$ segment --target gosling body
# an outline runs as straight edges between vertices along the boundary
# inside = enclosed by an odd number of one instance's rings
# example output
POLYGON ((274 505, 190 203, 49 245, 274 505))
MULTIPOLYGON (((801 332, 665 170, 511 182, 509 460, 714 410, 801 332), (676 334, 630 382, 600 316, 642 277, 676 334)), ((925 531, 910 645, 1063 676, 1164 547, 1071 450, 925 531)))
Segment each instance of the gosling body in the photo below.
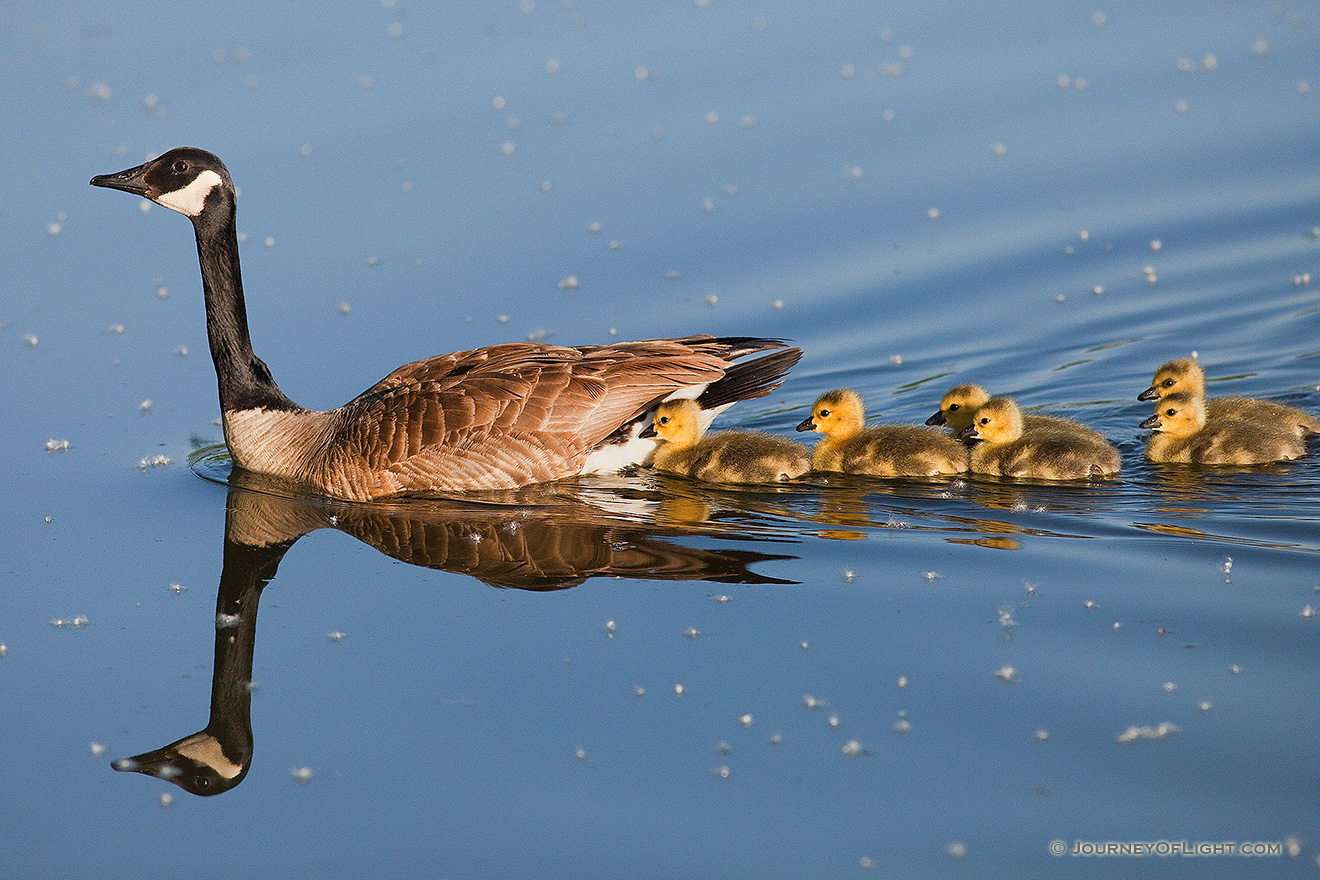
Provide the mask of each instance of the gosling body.
MULTIPOLYGON (((947 426, 952 436, 958 436, 971 425, 978 409, 992 398, 983 387, 969 382, 952 387, 942 398, 939 409, 925 423, 930 426, 947 426)), ((1095 443, 1108 443, 1101 434, 1073 420, 1055 416, 1033 414, 1022 414, 1024 430, 1034 434, 1050 431, 1059 432, 1074 436, 1085 436, 1095 443)))
POLYGON ((805 446, 774 435, 756 432, 723 432, 703 437, 699 407, 693 400, 671 400, 658 405, 650 428, 643 432, 643 436, 657 436, 662 442, 657 447, 652 464, 658 470, 713 483, 737 483, 742 484, 771 483, 800 477, 810 469, 811 459, 805 446))
POLYGON ((1302 437, 1320 435, 1320 419, 1301 409, 1262 399, 1232 396, 1226 397, 1205 398, 1205 378, 1203 369, 1194 358, 1178 358, 1165 363, 1157 369, 1151 386, 1138 396, 1138 400, 1162 400, 1165 396, 1177 393, 1184 393, 1204 399, 1206 422, 1212 425, 1229 420, 1257 422, 1302 437))
POLYGON ((1256 465, 1296 459, 1305 453, 1304 443, 1298 435, 1276 425, 1229 418, 1210 418, 1204 398, 1187 392, 1175 392, 1162 396, 1156 405, 1155 414, 1141 423, 1139 427, 1155 431, 1147 441, 1146 455, 1150 461, 1212 465, 1256 465))
POLYGON ((959 434, 965 439, 980 440, 970 453, 970 471, 981 474, 1049 480, 1072 480, 1115 475, 1122 469, 1119 451, 1102 438, 1097 442, 1091 435, 1096 433, 1087 428, 1082 431, 1061 430, 1056 427, 1038 431, 1027 428, 1019 408, 1010 397, 992 398, 979 408, 972 423, 959 434))
POLYGON ((798 431, 815 431, 824 434, 813 449, 811 463, 812 470, 889 477, 933 477, 959 474, 967 470, 968 454, 965 446, 937 430, 915 425, 885 425, 866 429, 864 404, 859 395, 848 389, 838 389, 821 396, 813 405, 811 415, 796 427, 798 431))

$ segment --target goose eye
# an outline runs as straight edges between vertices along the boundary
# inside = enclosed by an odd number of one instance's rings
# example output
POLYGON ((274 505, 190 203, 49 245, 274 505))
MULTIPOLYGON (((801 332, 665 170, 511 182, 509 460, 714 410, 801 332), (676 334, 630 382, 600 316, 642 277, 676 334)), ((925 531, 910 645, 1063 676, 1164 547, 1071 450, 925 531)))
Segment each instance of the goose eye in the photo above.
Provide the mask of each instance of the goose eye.
POLYGON ((984 418, 980 419, 980 424, 985 425, 989 424, 990 422, 990 418, 988 417, 982 417, 984 418))
POLYGON ((826 409, 819 410, 819 417, 828 417, 830 414, 830 410, 826 409))
POLYGON ((173 171, 177 173, 183 173, 187 171, 189 167, 188 162, 185 160, 180 159, 175 161, 172 166, 173 171))
POLYGON ((950 404, 948 408, 948 412, 955 412, 960 408, 958 404, 950 404))
POLYGON ((669 417, 664 417, 663 415, 660 419, 660 423, 662 424, 666 424, 670 421, 669 417))
POLYGON ((1171 387, 1175 384, 1175 380, 1171 378, 1165 380, 1162 384, 1165 388, 1171 387))
POLYGON ((1177 410, 1173 408, 1166 409, 1165 415, 1171 417, 1175 416, 1177 414, 1177 410))

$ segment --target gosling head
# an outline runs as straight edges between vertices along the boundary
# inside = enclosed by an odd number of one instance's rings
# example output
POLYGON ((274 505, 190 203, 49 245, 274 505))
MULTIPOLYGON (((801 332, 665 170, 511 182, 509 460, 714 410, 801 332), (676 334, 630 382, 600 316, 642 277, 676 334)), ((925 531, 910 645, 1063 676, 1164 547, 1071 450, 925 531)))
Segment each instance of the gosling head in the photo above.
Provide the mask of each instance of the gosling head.
POLYGON ((1162 397, 1158 401, 1154 415, 1140 423, 1139 427, 1169 434, 1178 437, 1185 437, 1195 434, 1203 428, 1206 422, 1206 414, 1203 400, 1200 396, 1184 392, 1176 392, 1162 397))
POLYGON ((1156 371, 1152 385, 1138 396, 1138 400, 1159 400, 1170 394, 1185 392, 1197 396, 1204 396, 1205 379, 1203 370, 1197 361, 1191 358, 1180 358, 1165 363, 1156 371))
POLYGON ((195 220, 210 206, 218 206, 227 200, 232 206, 233 184, 227 169, 218 157, 200 149, 186 147, 173 149, 147 163, 113 174, 101 175, 91 179, 90 184, 137 194, 195 220))
POLYGON ((864 403, 857 393, 849 389, 838 389, 826 393, 817 399, 812 407, 811 414, 798 425, 796 430, 800 432, 813 430, 834 438, 853 436, 863 430, 865 419, 864 403))
POLYGON ((685 445, 695 443, 701 435, 700 414, 700 407, 695 401, 688 399, 676 399, 661 403, 657 408, 651 424, 641 432, 640 437, 657 437, 671 444, 685 445))
POLYGON ((926 421, 926 425, 937 426, 946 425, 957 435, 970 425, 974 414, 991 398, 983 387, 975 384, 966 383, 957 385, 950 389, 941 400, 939 410, 926 421))
POLYGON ((974 411, 974 415, 970 425, 958 432, 958 437, 965 439, 978 439, 989 444, 998 444, 1010 442, 1019 438, 1023 429, 1023 419, 1019 407, 1010 397, 999 397, 990 399, 974 411))

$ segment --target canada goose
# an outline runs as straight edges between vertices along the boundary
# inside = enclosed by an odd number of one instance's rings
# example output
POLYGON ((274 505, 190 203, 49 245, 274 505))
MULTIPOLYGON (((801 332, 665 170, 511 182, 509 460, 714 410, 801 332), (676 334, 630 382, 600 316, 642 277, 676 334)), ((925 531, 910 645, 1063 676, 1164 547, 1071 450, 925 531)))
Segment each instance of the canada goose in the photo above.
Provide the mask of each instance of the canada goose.
MULTIPOLYGON (((1218 397, 1205 400, 1206 421, 1213 424, 1225 419, 1248 420, 1272 425, 1301 437, 1320 433, 1320 420, 1300 409, 1261 399, 1238 397, 1218 397)), ((1203 398, 1205 394, 1205 377, 1203 369, 1194 358, 1178 358, 1170 361, 1157 368, 1152 385, 1138 396, 1138 400, 1160 400, 1168 394, 1183 392, 1203 398)))
POLYGON ((339 409, 315 412, 296 405, 280 391, 265 364, 253 354, 245 313, 235 221, 235 189, 226 167, 217 156, 195 148, 178 148, 140 166, 91 179, 91 184, 136 193, 192 219, 202 274, 210 346, 217 373, 224 437, 234 462, 245 469, 293 480, 330 496, 351 500, 514 487, 587 473, 609 471, 646 460, 655 442, 637 440, 646 412, 668 397, 697 397, 705 423, 734 401, 768 394, 802 353, 775 340, 700 336, 578 347, 515 342, 435 357, 403 366, 339 409), (770 350, 774 353, 736 364, 744 356, 770 350))
MULTIPOLYGON (((972 423, 976 411, 992 398, 985 389, 976 384, 964 383, 952 387, 941 400, 939 410, 926 420, 926 424, 932 426, 947 425, 951 435, 957 437, 972 423)), ((1107 443, 1099 433, 1070 419, 1036 414, 1023 414, 1024 429, 1034 434, 1048 430, 1054 430, 1075 435, 1086 434, 1095 443, 1107 443)))
POLYGON ((1118 474, 1121 464, 1118 451, 1105 440, 1094 441, 1091 429, 1085 428, 1081 431, 1061 430, 1054 426, 1037 432, 1024 426, 1024 419, 1016 403, 1009 397, 992 398, 977 410, 973 422, 960 433, 961 437, 981 440, 970 453, 970 470, 975 473, 1052 480, 1066 480, 1118 474))
POLYGON ((936 430, 914 425, 884 425, 866 429, 864 405, 860 395, 849 389, 839 389, 824 394, 813 403, 811 414, 796 427, 798 431, 814 430, 825 435, 816 445, 812 453, 812 470, 883 476, 913 476, 924 477, 958 474, 967 471, 967 447, 936 430))
POLYGON ((1302 438, 1277 425, 1227 418, 1208 419, 1206 403, 1202 397, 1186 392, 1174 392, 1160 397, 1154 415, 1140 423, 1141 428, 1155 431, 1148 440, 1146 455, 1152 461, 1206 464, 1245 465, 1261 464, 1296 459, 1305 453, 1302 438))
POLYGON ((658 470, 714 483, 766 483, 795 478, 807 472, 811 463, 807 449, 800 444, 770 434, 747 432, 725 432, 703 437, 699 406, 687 398, 662 402, 657 409, 650 427, 641 432, 643 437, 654 436, 664 441, 656 449, 652 465, 658 470))

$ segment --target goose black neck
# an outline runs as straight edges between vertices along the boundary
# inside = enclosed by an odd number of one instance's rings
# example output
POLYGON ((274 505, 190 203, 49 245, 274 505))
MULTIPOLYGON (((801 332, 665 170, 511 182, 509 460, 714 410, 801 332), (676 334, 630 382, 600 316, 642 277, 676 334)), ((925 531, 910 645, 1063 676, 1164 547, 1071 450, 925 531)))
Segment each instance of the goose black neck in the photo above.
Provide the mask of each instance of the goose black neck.
POLYGON ((294 410, 299 408, 281 392, 264 363, 254 353, 250 339, 242 286, 235 218, 234 193, 226 188, 217 187, 207 198, 205 209, 193 219, 202 277, 210 348, 217 374, 221 412, 258 408, 294 410))

